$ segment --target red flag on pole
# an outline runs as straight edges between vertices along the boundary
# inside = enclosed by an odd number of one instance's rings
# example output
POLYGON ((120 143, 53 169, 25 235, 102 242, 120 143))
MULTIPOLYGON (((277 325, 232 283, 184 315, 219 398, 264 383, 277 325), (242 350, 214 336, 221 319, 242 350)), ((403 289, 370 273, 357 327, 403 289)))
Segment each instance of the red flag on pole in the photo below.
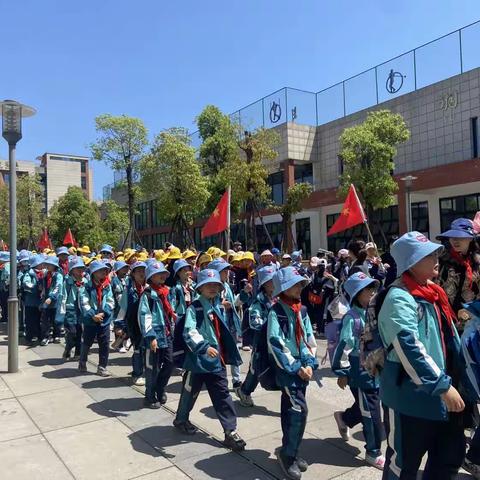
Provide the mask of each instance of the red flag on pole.
POLYGON ((42 250, 46 248, 52 248, 52 246, 48 233, 47 229, 44 229, 41 237, 37 244, 37 247, 42 250))
POLYGON ((72 233, 70 228, 68 228, 63 241, 63 245, 73 245, 71 246, 77 247, 77 243, 72 233))
POLYGON ((228 189, 224 194, 210 217, 204 226, 201 232, 201 237, 202 239, 206 237, 214 235, 223 231, 227 230, 229 226, 230 210, 230 197, 229 193, 230 189, 228 189))
POLYGON ((366 223, 367 219, 353 184, 350 186, 348 194, 339 217, 327 233, 327 236, 329 236, 348 229, 362 223, 366 223))

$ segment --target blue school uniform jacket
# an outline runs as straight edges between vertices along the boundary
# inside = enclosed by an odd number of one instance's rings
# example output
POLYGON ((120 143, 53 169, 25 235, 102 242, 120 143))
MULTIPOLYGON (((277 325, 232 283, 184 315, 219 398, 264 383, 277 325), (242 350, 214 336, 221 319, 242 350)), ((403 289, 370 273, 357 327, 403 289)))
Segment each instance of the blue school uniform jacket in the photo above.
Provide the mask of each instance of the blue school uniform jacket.
POLYGON ((0 291, 4 292, 8 292, 9 291, 10 279, 10 263, 5 263, 3 267, 3 268, 0 269, 0 291))
POLYGON ((223 348, 222 353, 225 364, 241 365, 242 361, 234 338, 225 320, 225 311, 220 302, 220 300, 217 296, 212 303, 204 297, 200 295, 187 309, 183 336, 187 347, 187 351, 184 366, 185 369, 194 373, 213 373, 220 372, 224 367, 219 356, 212 358, 207 355, 207 348, 212 347, 219 350, 219 346, 211 316, 212 312, 216 313, 220 320, 221 343, 223 348))
MULTIPOLYGON (((186 315, 187 305, 185 298, 184 288, 181 282, 177 280, 177 283, 170 289, 169 298, 170 303, 178 318, 179 317, 186 315)), ((195 299, 196 295, 193 286, 189 286, 191 293, 191 302, 195 299)))
POLYGON ((47 278, 48 272, 45 272, 43 279, 43 297, 42 299, 44 303, 47 299, 51 299, 51 303, 45 308, 52 309, 56 309, 58 296, 60 295, 63 285, 63 275, 58 271, 52 272, 51 283, 49 289, 47 286, 47 278))
POLYGON ((57 307, 55 321, 57 324, 72 325, 80 325, 82 320, 82 315, 79 300, 79 292, 84 287, 87 282, 86 278, 82 278, 81 285, 77 285, 73 277, 67 274, 64 278, 64 282, 57 303, 57 307))
POLYGON ((107 284, 103 289, 101 305, 98 305, 96 288, 93 284, 93 280, 91 278, 81 289, 79 293, 79 300, 82 313, 82 323, 86 326, 96 326, 98 325, 105 326, 111 323, 113 314, 114 304, 114 300, 111 285, 107 284), (105 313, 103 320, 100 324, 93 320, 93 316, 99 313, 105 313))
POLYGON ((146 347, 148 347, 153 339, 157 340, 158 348, 167 348, 167 337, 172 333, 166 330, 166 326, 162 303, 157 293, 151 287, 147 286, 142 294, 140 298, 138 312, 138 321, 142 335, 145 340, 146 347))
POLYGON ((115 304, 113 315, 114 320, 117 319, 117 316, 120 311, 120 307, 121 299, 126 287, 126 276, 122 279, 115 275, 112 279, 111 283, 113 296, 114 296, 115 304))
POLYGON ((415 299, 402 284, 401 280, 396 280, 388 292, 379 313, 378 325, 381 338, 385 348, 393 346, 387 357, 380 378, 380 397, 384 404, 390 408, 405 415, 434 420, 448 420, 447 408, 440 395, 448 390, 453 380, 446 372, 446 362, 442 344, 442 333, 444 338, 446 349, 451 352, 452 361, 459 364, 460 341, 454 325, 451 331, 441 331, 438 319, 433 305, 422 299, 415 299))
POLYGON ((22 277, 22 286, 24 303, 26 307, 39 307, 41 300, 41 286, 42 284, 38 282, 36 273, 34 269, 29 269, 22 277))
POLYGON ((301 325, 303 334, 299 346, 297 346, 295 334, 295 329, 296 319, 293 310, 280 299, 271 309, 268 315, 267 340, 269 352, 273 358, 275 367, 277 385, 281 387, 304 387, 307 383, 298 376, 298 372, 301 367, 306 367, 310 366, 314 369, 318 368, 318 362, 316 358, 316 352, 317 346, 310 320, 305 307, 301 310, 302 321, 301 325))
POLYGON ((225 312, 227 323, 231 331, 238 336, 242 336, 241 320, 235 305, 235 296, 228 282, 224 282, 224 299, 232 304, 232 308, 225 312))
POLYGON ((348 383, 350 387, 357 388, 364 390, 372 390, 378 388, 378 380, 374 377, 370 376, 360 365, 360 337, 365 324, 365 310, 355 305, 350 311, 346 313, 342 320, 342 326, 339 341, 333 356, 332 369, 335 374, 340 377, 348 377, 348 383))

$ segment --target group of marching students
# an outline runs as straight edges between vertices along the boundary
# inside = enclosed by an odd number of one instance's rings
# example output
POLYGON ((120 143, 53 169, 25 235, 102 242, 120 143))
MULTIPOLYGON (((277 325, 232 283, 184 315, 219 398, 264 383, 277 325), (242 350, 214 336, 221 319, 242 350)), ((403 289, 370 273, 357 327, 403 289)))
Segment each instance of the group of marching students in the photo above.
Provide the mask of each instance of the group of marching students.
MULTIPOLYGON (((278 249, 266 250, 259 255, 243 250, 237 242, 227 253, 215 247, 199 253, 168 244, 164 250, 150 251, 129 249, 116 253, 109 244, 92 253, 88 246, 38 253, 22 251, 17 255, 21 328, 29 345, 65 342, 64 360, 78 362, 79 372, 87 372, 89 349, 97 341, 99 356, 97 374, 106 378, 110 348, 122 353, 133 351, 131 376, 134 385, 145 385, 144 407, 157 409, 167 402, 166 388, 175 368, 183 370, 182 390, 173 426, 185 435, 194 435, 198 428, 188 420, 200 391, 205 385, 225 435, 224 446, 238 452, 247 446, 237 431, 237 417, 231 391, 238 397, 241 407, 255 407, 252 396, 257 387, 281 392, 282 445, 274 452, 286 477, 299 480, 309 464, 298 455, 308 415, 306 392, 309 381, 318 380, 317 340, 326 337, 332 370, 341 389, 349 388, 355 401, 350 408, 333 414, 341 437, 349 442, 351 427, 362 424, 368 464, 383 471, 383 479, 416 479, 424 456, 428 455, 422 478, 431 480, 454 479, 462 466, 480 480, 480 429, 475 432, 478 417, 480 362, 480 249, 472 220, 458 218, 434 243, 420 232, 409 232, 392 242, 389 250, 380 258, 375 244, 354 239, 336 255, 323 251, 303 263, 301 250, 282 255, 278 249), (251 353, 248 373, 242 378, 240 349, 251 353), (233 381, 229 389, 227 368, 233 381), (387 446, 383 455, 382 443, 386 437, 387 446), (465 431, 474 432, 470 439, 465 431)), ((0 304, 4 321, 7 313, 9 253, 0 251, 0 304)))

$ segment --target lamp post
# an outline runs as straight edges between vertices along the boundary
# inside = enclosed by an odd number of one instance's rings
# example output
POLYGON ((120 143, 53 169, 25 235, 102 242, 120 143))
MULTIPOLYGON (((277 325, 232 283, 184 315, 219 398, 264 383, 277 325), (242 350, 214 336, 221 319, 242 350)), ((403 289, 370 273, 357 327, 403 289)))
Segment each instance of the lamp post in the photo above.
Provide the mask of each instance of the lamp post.
POLYGON ((400 179, 405 182, 406 194, 406 216, 407 232, 410 232, 412 229, 412 224, 411 201, 411 188, 413 184, 417 177, 410 175, 407 176, 400 179))
POLYGON ((8 373, 16 373, 18 370, 18 337, 19 333, 18 314, 17 279, 17 232, 16 209, 17 204, 16 191, 16 170, 15 151, 17 142, 22 138, 22 117, 28 117, 33 115, 37 112, 32 108, 12 100, 6 100, 0 103, 2 119, 2 136, 7 141, 9 148, 9 170, 10 174, 9 185, 9 200, 10 216, 9 220, 10 242, 10 277, 8 307, 8 373))

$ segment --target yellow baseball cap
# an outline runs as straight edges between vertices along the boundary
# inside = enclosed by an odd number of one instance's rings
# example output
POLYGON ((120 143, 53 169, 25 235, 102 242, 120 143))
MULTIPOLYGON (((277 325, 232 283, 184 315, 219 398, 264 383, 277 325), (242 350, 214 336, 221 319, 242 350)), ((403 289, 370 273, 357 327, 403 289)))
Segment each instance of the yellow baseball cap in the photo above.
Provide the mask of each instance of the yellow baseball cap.
POLYGON ((186 259, 194 257, 198 256, 197 255, 194 251, 188 249, 184 251, 182 255, 182 258, 186 260, 186 259))
POLYGON ((201 266, 202 264, 209 263, 212 261, 212 257, 211 255, 207 253, 204 253, 200 255, 197 260, 197 265, 200 266, 201 266))
POLYGON ((169 251, 168 258, 168 259, 173 260, 174 260, 182 258, 181 250, 178 247, 172 246, 169 251))
POLYGON ((245 251, 242 257, 242 260, 250 260, 254 262, 255 264, 255 259, 253 253, 249 251, 246 252, 245 251))

